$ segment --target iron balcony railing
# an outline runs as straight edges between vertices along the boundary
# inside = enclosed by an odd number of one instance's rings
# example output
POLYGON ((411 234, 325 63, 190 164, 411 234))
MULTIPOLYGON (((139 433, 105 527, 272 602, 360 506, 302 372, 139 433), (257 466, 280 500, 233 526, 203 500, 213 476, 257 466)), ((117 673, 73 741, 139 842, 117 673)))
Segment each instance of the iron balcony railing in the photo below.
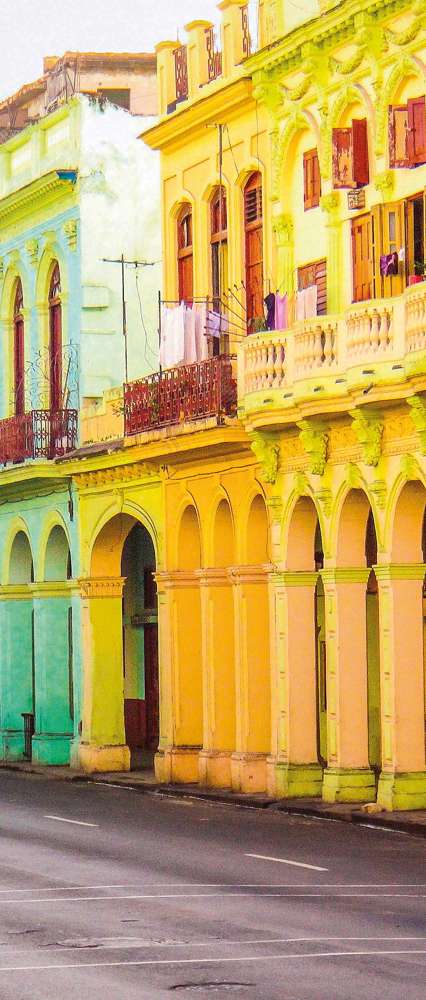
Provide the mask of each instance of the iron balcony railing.
POLYGON ((0 421, 0 464, 23 462, 27 459, 43 458, 48 459, 63 456, 77 447, 78 410, 72 409, 63 409, 56 411, 39 409, 30 411, 21 415, 17 415, 0 421))
POLYGON ((236 412, 237 398, 236 381, 233 376, 232 367, 232 358, 228 355, 219 355, 195 364, 184 365, 158 372, 139 380, 124 385, 124 422, 126 435, 132 435, 148 430, 213 416, 231 415, 236 412))

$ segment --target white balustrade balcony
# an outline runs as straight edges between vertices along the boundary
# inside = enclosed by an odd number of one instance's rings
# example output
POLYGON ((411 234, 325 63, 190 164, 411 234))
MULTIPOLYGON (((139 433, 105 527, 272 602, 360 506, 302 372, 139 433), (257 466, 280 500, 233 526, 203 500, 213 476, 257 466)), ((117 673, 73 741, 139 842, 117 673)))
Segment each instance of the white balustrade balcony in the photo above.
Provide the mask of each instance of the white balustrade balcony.
MULTIPOLYGON (((404 378, 422 358, 422 351, 426 355, 426 280, 406 289, 402 295, 394 298, 369 300, 352 305, 343 314, 322 316, 296 323, 287 331, 265 332, 248 336, 240 348, 239 363, 239 400, 249 410, 258 407, 260 401, 252 394, 281 389, 276 402, 293 395, 296 400, 312 393, 314 384, 319 383, 315 389, 342 395, 348 388, 360 386, 367 375, 373 383, 376 376, 384 381, 404 378)), ((265 405, 273 403, 274 397, 268 395, 265 405)))

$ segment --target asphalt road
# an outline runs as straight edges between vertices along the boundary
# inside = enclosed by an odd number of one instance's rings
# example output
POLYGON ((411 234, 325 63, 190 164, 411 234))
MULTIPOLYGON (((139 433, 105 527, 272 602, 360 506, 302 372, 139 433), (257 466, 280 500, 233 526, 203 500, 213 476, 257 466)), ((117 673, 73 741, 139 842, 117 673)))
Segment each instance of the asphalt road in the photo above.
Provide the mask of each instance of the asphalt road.
POLYGON ((264 812, 142 794, 125 788, 64 782, 1 772, 0 783, 0 1000, 156 1000, 160 998, 237 998, 279 1000, 424 1000, 426 993, 426 841, 399 833, 320 820, 287 817, 270 810, 264 812))

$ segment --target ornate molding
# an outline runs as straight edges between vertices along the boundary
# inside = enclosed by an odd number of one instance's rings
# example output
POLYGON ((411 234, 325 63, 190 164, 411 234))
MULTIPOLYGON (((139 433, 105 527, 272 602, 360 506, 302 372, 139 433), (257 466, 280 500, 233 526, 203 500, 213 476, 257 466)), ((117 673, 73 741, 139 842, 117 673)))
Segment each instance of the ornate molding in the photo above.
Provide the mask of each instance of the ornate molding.
POLYGON ((382 440, 384 425, 381 415, 371 410, 363 411, 357 409, 349 412, 352 419, 352 426, 358 441, 361 446, 363 460, 367 465, 376 466, 380 460, 382 449, 382 440))
POLYGON ((313 474, 321 476, 324 474, 327 458, 327 448, 329 437, 324 424, 320 422, 306 419, 296 423, 300 430, 300 439, 304 449, 308 457, 308 463, 309 471, 313 474))
POLYGON ((78 581, 82 598, 86 599, 107 598, 114 598, 122 596, 123 589, 126 577, 116 577, 112 578, 106 577, 100 578, 80 578, 78 581))
POLYGON ((71 250, 75 251, 77 247, 78 231, 77 220, 71 219, 65 222, 63 226, 63 231, 69 247, 71 250))
POLYGON ((276 440, 275 436, 268 434, 257 432, 252 433, 251 449, 255 456, 261 467, 261 477, 265 483, 275 484, 277 478, 279 465, 280 447, 276 440))
POLYGON ((416 430, 419 436, 420 440, 422 454, 426 454, 426 394, 424 395, 417 394, 407 398, 407 402, 410 407, 410 415, 416 430))
POLYGON ((416 38, 422 26, 422 17, 419 12, 419 15, 413 19, 412 23, 405 28, 399 31, 390 29, 391 28, 385 29, 384 33, 386 41, 399 47, 407 45, 416 38))
POLYGON ((416 457, 411 454, 406 454, 402 456, 400 465, 401 467, 401 471, 407 480, 418 480, 422 481, 423 475, 420 465, 416 457))
POLYGON ((329 61, 330 70, 339 75, 349 75, 356 69, 359 67, 364 57, 366 50, 366 45, 364 44, 358 46, 357 51, 350 58, 343 60, 339 60, 332 56, 329 61))
POLYGON ((310 494, 309 486, 307 478, 305 473, 301 471, 297 471, 294 476, 294 486, 295 492, 301 496, 309 496, 310 494))
POLYGON ((377 507, 380 509, 384 509, 386 504, 387 494, 387 485, 385 480, 375 480, 370 486, 369 491, 373 496, 375 498, 377 507))
POLYGON ((331 489, 327 488, 323 488, 315 491, 314 495, 317 500, 321 505, 327 518, 331 515, 333 503, 333 494, 331 489))
POLYGON ((333 215, 337 215, 340 207, 340 193, 337 191, 332 191, 321 196, 320 201, 320 206, 323 211, 327 213, 332 217, 333 215))
POLYGON ((39 258, 39 242, 35 239, 31 239, 26 242, 25 247, 27 253, 31 264, 34 268, 37 266, 39 258))
POLYGON ((0 223, 5 224, 9 217, 16 211, 23 211, 32 214, 39 205, 45 200, 46 196, 56 195, 70 187, 71 182, 60 178, 56 170, 54 170, 43 177, 12 193, 1 200, 0 211, 0 223))
POLYGON ((88 472, 81 473, 77 472, 72 475, 78 489, 87 489, 108 486, 113 483, 120 483, 124 485, 129 481, 159 475, 156 466, 141 462, 130 465, 124 465, 95 470, 88 472))

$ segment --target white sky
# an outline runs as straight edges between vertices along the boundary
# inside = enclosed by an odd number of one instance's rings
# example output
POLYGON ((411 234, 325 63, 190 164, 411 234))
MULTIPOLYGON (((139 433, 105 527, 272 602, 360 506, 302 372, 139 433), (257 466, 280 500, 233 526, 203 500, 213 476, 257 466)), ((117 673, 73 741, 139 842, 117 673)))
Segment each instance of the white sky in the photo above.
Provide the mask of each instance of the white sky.
POLYGON ((175 0, 11 0, 0 0, 0 100, 12 93, 23 84, 37 78, 42 74, 43 55, 60 55, 67 50, 94 51, 150 51, 156 42, 175 37, 179 26, 180 38, 184 38, 183 25, 195 19, 217 20, 216 0, 184 0, 180 3, 175 0))

